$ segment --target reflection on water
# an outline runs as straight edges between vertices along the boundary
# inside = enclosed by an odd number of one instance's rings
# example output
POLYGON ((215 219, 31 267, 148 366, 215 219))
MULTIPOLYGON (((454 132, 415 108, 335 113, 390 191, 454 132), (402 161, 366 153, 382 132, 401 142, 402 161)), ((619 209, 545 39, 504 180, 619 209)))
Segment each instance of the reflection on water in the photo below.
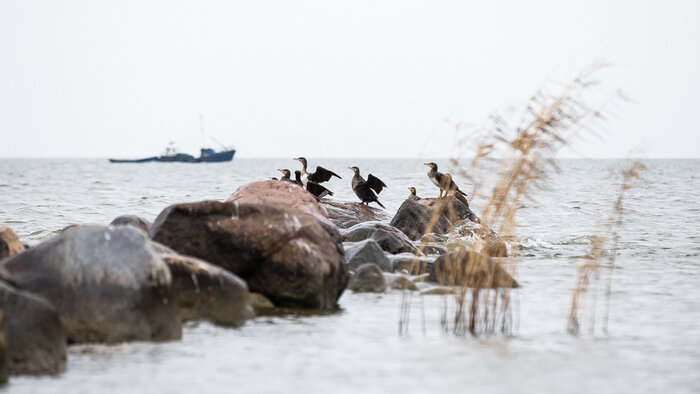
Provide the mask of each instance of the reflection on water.
MULTIPOLYGON (((563 160, 561 173, 553 177, 550 191, 536 191, 537 203, 525 201, 518 217, 521 257, 517 278, 522 288, 513 292, 516 299, 516 336, 454 337, 443 333, 439 324, 443 296, 413 296, 409 336, 397 335, 401 292, 378 295, 344 293, 339 312, 324 315, 291 313, 258 317, 239 329, 224 329, 204 323, 187 325, 182 341, 166 343, 130 343, 71 347, 67 372, 54 377, 14 377, 1 392, 181 392, 187 390, 223 392, 567 392, 700 392, 700 242, 700 225, 693 210, 700 185, 700 161, 648 161, 642 186, 630 191, 611 298, 609 337, 571 337, 564 331, 578 264, 586 255, 598 224, 609 212, 618 184, 606 174, 611 161, 563 160)), ((151 220, 168 204, 205 199, 224 199, 241 184, 278 175, 276 168, 298 168, 293 160, 238 160, 224 164, 169 164, 111 165, 105 160, 0 160, 0 224, 13 228, 24 242, 36 244, 71 223, 107 223, 120 214, 136 214, 151 220)), ((311 161, 338 172, 344 179, 331 181, 328 187, 342 200, 356 200, 349 187, 351 172, 342 170, 352 164, 380 177, 390 186, 379 197, 392 214, 414 185, 422 196, 438 194, 425 175, 424 160, 337 160, 311 161)), ((477 197, 471 203, 477 213, 485 201, 477 197)), ((461 179, 460 186, 472 196, 469 183, 461 179)))

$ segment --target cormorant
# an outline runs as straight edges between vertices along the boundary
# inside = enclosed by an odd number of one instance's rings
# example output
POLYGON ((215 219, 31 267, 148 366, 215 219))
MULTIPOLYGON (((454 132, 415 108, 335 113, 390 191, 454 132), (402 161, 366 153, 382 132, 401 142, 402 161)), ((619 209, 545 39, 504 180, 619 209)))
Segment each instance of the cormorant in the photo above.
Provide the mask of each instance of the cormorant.
POLYGON ((330 180, 332 176, 342 179, 340 176, 335 173, 320 166, 316 166, 316 171, 312 173, 307 172, 307 159, 303 157, 299 157, 294 159, 301 162, 302 166, 301 175, 301 181, 305 184, 309 181, 313 182, 318 183, 326 182, 330 180))
POLYGON ((299 185, 303 187, 303 183, 301 179, 301 171, 299 170, 295 170, 295 178, 294 182, 299 185))
POLYGON ((355 194, 367 205, 371 202, 375 202, 383 208, 386 208, 379 201, 375 192, 379 194, 386 185, 383 181, 369 173, 367 180, 366 180, 360 175, 360 171, 358 167, 354 166, 349 168, 354 171, 355 175, 352 179, 352 188, 355 194))
MULTIPOLYGON (((318 200, 328 195, 332 196, 334 192, 332 192, 323 186, 317 183, 310 181, 306 183, 306 190, 310 192, 318 200)), ((297 170, 295 172, 295 179, 290 181, 304 188, 304 185, 301 179, 301 171, 297 170)))
POLYGON ((286 169, 278 169, 278 171, 282 172, 284 176, 281 179, 280 177, 280 181, 294 182, 290 179, 291 174, 290 170, 286 169))
POLYGON ((409 187, 410 194, 408 198, 408 199, 413 200, 418 200, 421 198, 417 196, 415 187, 409 187))
POLYGON ((438 198, 442 198, 443 191, 445 192, 445 196, 447 196, 451 193, 469 208, 469 205, 466 199, 467 194, 460 190, 459 188, 452 179, 452 176, 448 173, 444 174, 438 171, 438 167, 436 163, 431 162, 429 163, 424 163, 425 165, 431 167, 427 174, 429 178, 435 185, 439 187, 440 191, 438 198))

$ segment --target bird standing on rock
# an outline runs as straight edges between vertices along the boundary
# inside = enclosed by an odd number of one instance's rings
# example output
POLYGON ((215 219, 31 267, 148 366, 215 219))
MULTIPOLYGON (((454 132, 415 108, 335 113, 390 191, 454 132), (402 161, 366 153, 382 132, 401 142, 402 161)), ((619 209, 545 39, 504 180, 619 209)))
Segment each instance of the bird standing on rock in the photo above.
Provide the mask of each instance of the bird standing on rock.
POLYGON ((301 179, 301 171, 297 170, 295 172, 295 178, 293 181, 291 178, 291 173, 288 169, 278 170, 284 173, 284 177, 280 179, 283 181, 287 181, 300 186, 308 191, 318 200, 328 195, 332 196, 333 192, 315 182, 311 181, 307 181, 305 186, 301 179))
POLYGON ((409 199, 412 200, 418 200, 421 198, 417 196, 415 187, 410 187, 408 188, 410 192, 409 199))
POLYGON ((460 201, 469 207, 468 203, 466 199, 467 194, 460 190, 459 188, 452 179, 452 176, 448 173, 442 173, 438 171, 438 167, 436 163, 431 162, 429 163, 423 163, 430 168, 427 174, 429 178, 440 190, 438 199, 442 198, 443 190, 445 193, 445 197, 451 194, 460 201))
POLYGON ((367 205, 371 202, 375 202, 383 208, 386 208, 379 201, 375 192, 379 194, 383 188, 387 187, 385 183, 378 178, 369 173, 367 180, 366 180, 360 175, 360 171, 357 166, 349 167, 355 173, 351 184, 354 192, 361 200, 361 201, 367 205))
POLYGON ((279 179, 281 180, 280 181, 294 182, 291 179, 291 174, 290 170, 286 169, 279 169, 277 170, 283 173, 283 177, 279 179))
POLYGON ((305 157, 299 157, 294 159, 301 162, 302 166, 301 175, 301 181, 305 186, 308 181, 314 182, 318 184, 324 182, 326 182, 330 180, 332 176, 342 179, 340 176, 335 173, 320 166, 316 166, 316 171, 312 173, 307 172, 307 161, 305 157))

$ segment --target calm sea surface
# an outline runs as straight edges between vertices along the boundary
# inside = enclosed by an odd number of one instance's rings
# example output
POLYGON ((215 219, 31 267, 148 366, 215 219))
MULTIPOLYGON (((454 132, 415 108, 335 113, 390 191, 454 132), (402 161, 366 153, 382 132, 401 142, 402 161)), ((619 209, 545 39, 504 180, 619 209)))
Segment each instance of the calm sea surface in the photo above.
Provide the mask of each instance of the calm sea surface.
MULTIPOLYGON (((204 323, 186 326, 182 341, 167 343, 128 343, 111 346, 94 345, 70 347, 67 372, 54 377, 14 377, 0 392, 22 393, 39 392, 82 393, 111 392, 236 392, 255 393, 434 392, 669 393, 700 393, 700 160, 648 160, 641 185, 629 191, 612 289, 608 335, 573 337, 566 333, 566 324, 578 267, 600 225, 610 211, 620 183, 608 171, 620 161, 563 160, 560 173, 552 175, 547 189, 535 190, 535 201, 524 201, 518 213, 518 247, 521 254, 517 278, 523 287, 515 293, 515 336, 457 337, 444 333, 439 325, 443 296, 414 296, 408 336, 398 336, 398 317, 402 297, 400 292, 375 295, 344 293, 338 313, 322 316, 258 317, 239 329, 224 329, 204 323)), ((169 204, 210 199, 224 199, 244 183, 280 175, 276 168, 298 169, 299 163, 292 160, 237 160, 222 164, 110 164, 105 160, 0 160, 0 225, 11 227, 24 242, 33 245, 47 239, 71 223, 108 224, 116 215, 135 214, 152 220, 169 204)), ((354 165, 383 179, 390 186, 379 197, 392 215, 407 196, 409 186, 416 186, 419 196, 436 196, 436 189, 429 181, 421 160, 310 160, 310 166, 322 165, 344 176, 328 183, 336 199, 356 201, 349 186, 352 173, 347 167, 354 165)), ((473 188, 464 176, 456 176, 459 185, 472 196, 473 188)), ((485 200, 477 197, 470 202, 478 215, 485 200)), ((485 189, 493 180, 493 171, 485 171, 485 189)))

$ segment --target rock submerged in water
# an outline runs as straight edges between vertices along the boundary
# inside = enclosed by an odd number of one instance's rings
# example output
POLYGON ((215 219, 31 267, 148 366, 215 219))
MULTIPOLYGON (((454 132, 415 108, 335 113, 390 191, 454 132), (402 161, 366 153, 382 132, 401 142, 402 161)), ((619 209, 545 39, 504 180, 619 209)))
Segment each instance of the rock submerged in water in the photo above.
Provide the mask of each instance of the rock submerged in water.
POLYGON ((128 225, 133 226, 147 232, 151 224, 150 222, 143 218, 135 215, 123 215, 114 219, 110 224, 114 226, 124 226, 128 225))
POLYGON ((327 210, 329 219, 340 229, 347 229, 360 223, 369 222, 387 222, 392 218, 383 210, 358 203, 323 199, 320 204, 327 210))
POLYGON ((51 374, 65 371, 66 361, 66 348, 67 340, 65 331, 58 314, 54 307, 47 301, 37 296, 27 292, 18 290, 0 279, 0 313, 4 314, 5 348, 7 371, 12 374, 51 374))
MULTIPOLYGON (((334 226, 331 232, 318 218, 292 207, 262 200, 257 203, 241 202, 242 198, 232 202, 207 201, 169 206, 161 213, 149 230, 154 240, 167 246, 182 254, 199 258, 223 268, 243 278, 251 291, 263 294, 277 306, 328 309, 336 308, 338 300, 349 280, 338 233, 334 226)), ((257 182, 269 194, 288 192, 269 188, 267 182, 257 182)), ((244 195, 254 195, 253 190, 249 189, 244 195)), ((282 198, 276 195, 275 200, 282 198)))
POLYGON ((387 285, 383 274, 380 268, 376 264, 371 263, 360 266, 351 279, 347 288, 355 292, 366 292, 381 293, 385 292, 387 285))
POLYGON ((249 301, 248 286, 241 278, 219 267, 196 258, 180 255, 166 246, 153 242, 153 248, 168 266, 171 270, 173 287, 182 320, 186 321, 203 319, 219 325, 238 327, 255 315, 249 301))
POLYGON ((417 248, 405 234, 398 229, 385 223, 373 221, 358 224, 346 230, 341 232, 343 242, 356 242, 368 239, 372 239, 380 246, 382 250, 386 251, 392 254, 405 253, 417 253, 417 248))
POLYGON ((21 243, 15 233, 8 227, 0 226, 0 261, 2 259, 22 252, 26 249, 24 244, 21 243))
POLYGON ((514 288, 519 287, 518 283, 513 278, 503 267, 499 261, 482 254, 464 250, 457 252, 451 253, 438 257, 435 261, 429 280, 435 281, 441 285, 446 286, 464 286, 484 288, 495 288, 499 287, 514 288))
POLYGON ((393 271, 393 267, 391 263, 377 243, 373 239, 368 239, 361 242, 358 242, 347 248, 345 255, 346 263, 349 269, 356 270, 361 266, 368 263, 376 264, 382 271, 391 272, 393 271))
POLYGON ((63 325, 69 342, 75 343, 96 342, 109 343, 134 340, 172 340, 181 338, 181 324, 175 297, 172 290, 170 270, 151 248, 151 242, 143 232, 129 226, 113 227, 83 225, 73 227, 25 252, 6 259, 0 265, 8 280, 18 287, 50 301, 56 309, 63 325))

